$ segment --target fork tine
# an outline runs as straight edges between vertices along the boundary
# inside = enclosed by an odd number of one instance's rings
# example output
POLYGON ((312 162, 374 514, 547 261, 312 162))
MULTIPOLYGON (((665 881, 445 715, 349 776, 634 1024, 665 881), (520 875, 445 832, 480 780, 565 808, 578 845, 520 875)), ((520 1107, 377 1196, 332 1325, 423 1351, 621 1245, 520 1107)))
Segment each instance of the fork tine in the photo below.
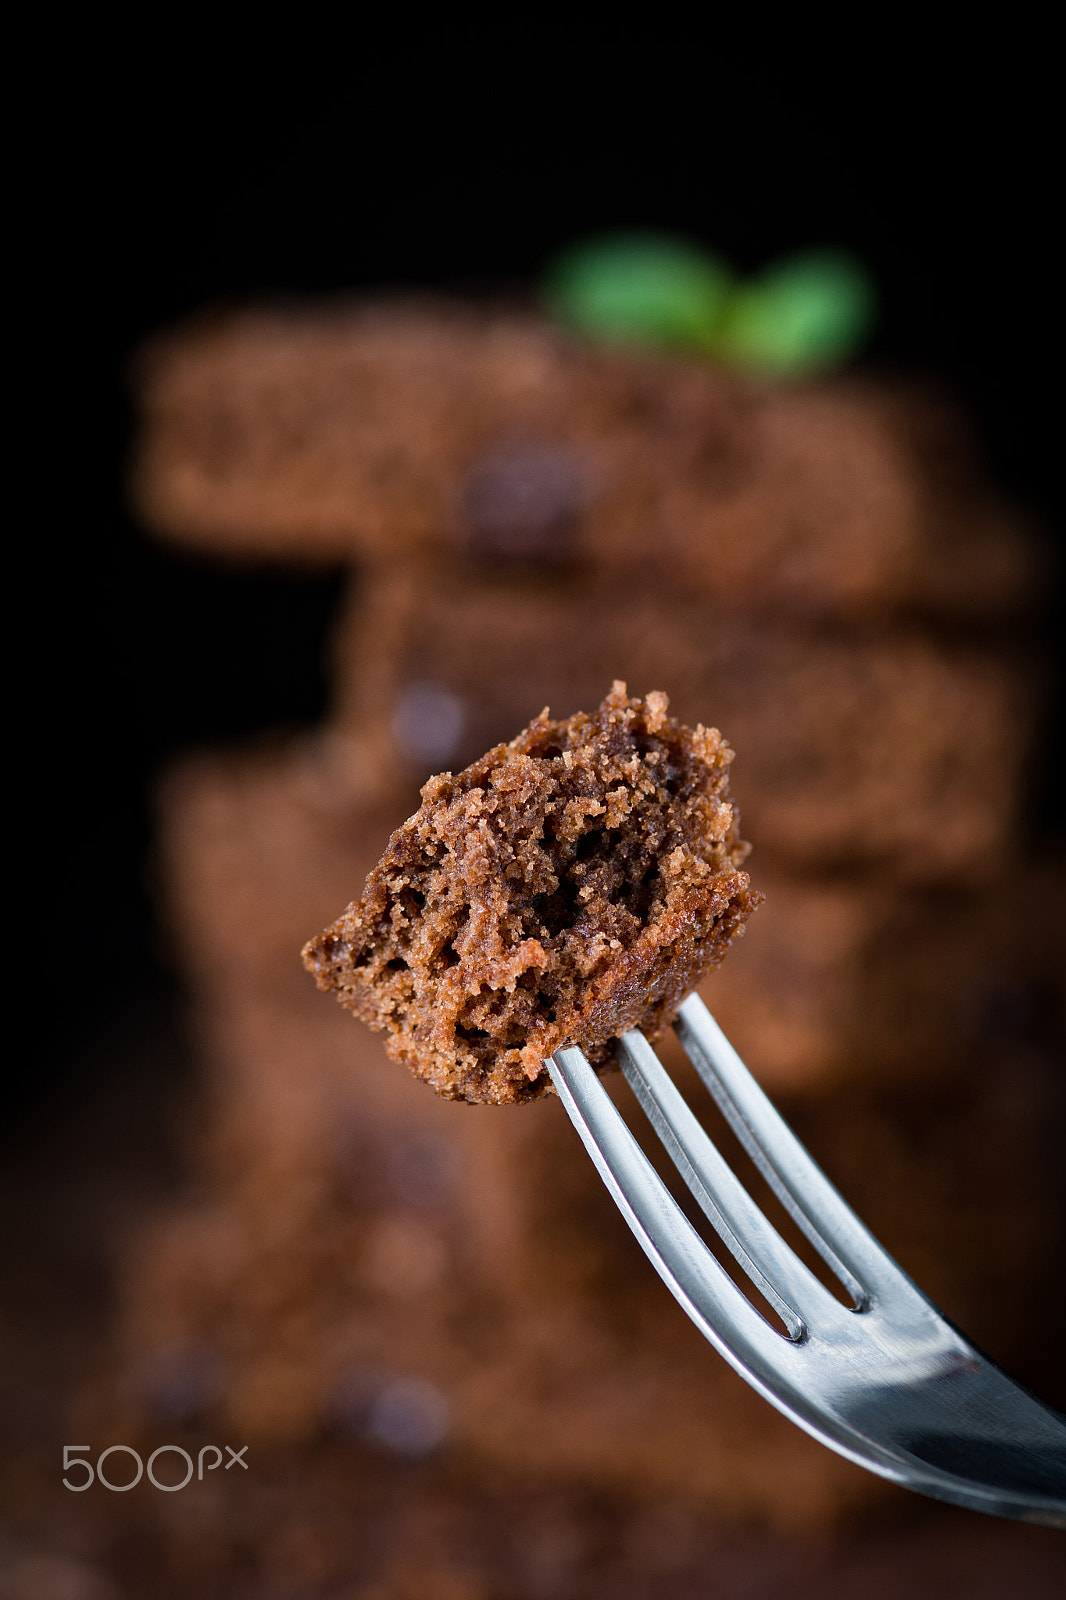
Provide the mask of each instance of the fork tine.
POLYGON ((651 1165, 580 1048, 562 1048, 546 1063, 555 1087, 603 1181, 657 1271, 706 1338, 750 1382, 772 1400, 771 1392, 755 1373, 792 1366, 790 1356, 803 1350, 774 1330, 738 1288, 686 1218, 651 1165))
POLYGON ((698 996, 692 994, 683 1002, 675 1028, 686 1053, 742 1144, 789 1213, 846 1288, 858 1310, 869 1305, 871 1290, 888 1279, 910 1283, 844 1200, 771 1104, 698 996))
POLYGON ((802 1312, 818 1313, 822 1322, 841 1313, 841 1306, 798 1257, 747 1192, 694 1115, 643 1034, 634 1030, 621 1036, 617 1053, 621 1069, 658 1135, 673 1158, 694 1197, 736 1259, 783 1320, 793 1340, 804 1339, 807 1331, 802 1312))

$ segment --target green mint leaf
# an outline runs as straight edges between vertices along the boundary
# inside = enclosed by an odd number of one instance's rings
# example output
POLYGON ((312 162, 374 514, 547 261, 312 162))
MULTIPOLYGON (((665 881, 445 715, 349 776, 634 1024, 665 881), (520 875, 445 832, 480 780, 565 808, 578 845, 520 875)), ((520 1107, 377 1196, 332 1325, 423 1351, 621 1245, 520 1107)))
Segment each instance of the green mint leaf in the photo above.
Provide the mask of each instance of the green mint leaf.
POLYGON ((736 290, 725 313, 716 352, 732 366, 770 376, 801 375, 831 368, 847 360, 865 340, 876 315, 876 293, 868 273, 854 257, 838 251, 816 251, 784 258, 736 290))
POLYGON ((714 348, 734 280, 730 267, 712 254, 670 235, 642 233, 593 239, 570 248, 553 262, 545 278, 544 297, 550 312, 565 325, 598 340, 708 351, 714 348))

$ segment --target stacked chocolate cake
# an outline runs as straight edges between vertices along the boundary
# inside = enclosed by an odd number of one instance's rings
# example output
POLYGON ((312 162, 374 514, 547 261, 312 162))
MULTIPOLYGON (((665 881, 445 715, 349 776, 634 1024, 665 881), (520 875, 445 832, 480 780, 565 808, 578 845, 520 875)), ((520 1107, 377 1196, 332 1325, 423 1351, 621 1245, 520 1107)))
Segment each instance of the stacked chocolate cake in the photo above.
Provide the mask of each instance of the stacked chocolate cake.
POLYGON ((873 1229, 944 1308, 997 1357, 1039 1378, 1022 1299, 1029 1267, 1048 1243, 1054 1163, 1040 1142, 1055 884, 1027 859, 1022 788, 1039 706, 1038 671, 1023 642, 1040 566, 1026 532, 981 479, 951 413, 918 393, 858 378, 763 384, 691 359, 585 344, 531 314, 429 301, 226 315, 165 336, 143 357, 136 503, 155 532, 219 556, 351 565, 350 597, 333 643, 333 707, 326 726, 284 744, 190 760, 168 778, 159 815, 167 913, 197 1004, 208 1086, 192 1143, 196 1192, 149 1231, 125 1270, 125 1310, 109 1401, 131 1438, 170 1423, 306 1451, 327 1434, 464 1475, 470 1497, 506 1480, 649 1507, 697 1504, 701 1516, 821 1524, 887 1490, 783 1421, 714 1355, 647 1267, 554 1099, 513 1108, 445 1103, 386 1058, 381 1041, 316 990, 299 963, 300 945, 341 913, 432 772, 461 767, 549 706, 555 718, 595 707, 616 677, 635 695, 661 689, 683 721, 717 726, 738 752, 730 777, 763 906, 702 994, 736 1045, 873 1229))

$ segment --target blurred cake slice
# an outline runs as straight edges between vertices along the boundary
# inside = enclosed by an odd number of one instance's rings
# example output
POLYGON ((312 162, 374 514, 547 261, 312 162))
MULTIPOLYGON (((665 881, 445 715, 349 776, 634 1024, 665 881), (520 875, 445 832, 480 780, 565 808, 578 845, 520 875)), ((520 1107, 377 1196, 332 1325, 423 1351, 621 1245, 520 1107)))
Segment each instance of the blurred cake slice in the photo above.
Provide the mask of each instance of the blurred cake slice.
POLYGON ((631 685, 662 687, 676 716, 691 724, 710 708, 744 757, 731 782, 746 825, 763 859, 809 871, 872 868, 913 882, 980 881, 996 874, 1016 844, 1021 797, 1018 779, 1038 714, 1038 674, 1032 654, 1011 640, 937 635, 916 625, 826 627, 798 617, 769 622, 717 610, 660 574, 639 585, 608 578, 533 579, 515 574, 464 571, 439 560, 377 573, 355 592, 338 630, 334 656, 333 724, 415 783, 444 768, 458 770, 550 703, 554 716, 566 716, 602 694, 606 663, 631 685))
POLYGON ((961 617, 1007 616, 1035 592, 1039 565, 1026 531, 981 478, 952 410, 916 390, 846 378, 777 385, 740 377, 697 359, 589 345, 530 313, 424 297, 284 310, 254 309, 200 319, 160 337, 143 353, 137 375, 142 428, 133 478, 134 502, 148 524, 168 537, 221 553, 309 562, 391 562, 433 552, 488 564, 577 565, 638 578, 668 563, 682 587, 719 604, 761 613, 869 616, 907 609, 961 617))

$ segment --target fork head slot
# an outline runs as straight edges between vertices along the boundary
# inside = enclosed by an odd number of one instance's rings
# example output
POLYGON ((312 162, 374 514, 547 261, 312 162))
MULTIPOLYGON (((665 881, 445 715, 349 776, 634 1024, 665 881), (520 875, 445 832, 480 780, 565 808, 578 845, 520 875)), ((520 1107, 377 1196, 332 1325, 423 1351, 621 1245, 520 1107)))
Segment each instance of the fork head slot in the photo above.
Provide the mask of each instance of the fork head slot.
POLYGON ((573 1047, 559 1050, 547 1064, 555 1086, 587 1150, 629 1226, 668 1287, 706 1337, 747 1380, 768 1394, 760 1375, 772 1369, 791 1371, 791 1351, 796 1357, 804 1347, 775 1330, 731 1278, 668 1191, 580 1049, 573 1047))
POLYGON ((842 1307, 793 1250, 747 1190, 693 1112, 643 1034, 632 1030, 620 1038, 615 1052, 621 1069, 653 1128, 699 1206, 737 1262, 783 1322, 792 1340, 803 1340, 807 1334, 807 1318, 812 1318, 819 1331, 838 1326, 842 1307))
POLYGON ((857 1217, 774 1108, 698 996, 692 995, 682 1004, 675 1030, 685 1051, 731 1128, 782 1205, 844 1288, 855 1310, 867 1310, 881 1285, 895 1290, 906 1278, 857 1217))

